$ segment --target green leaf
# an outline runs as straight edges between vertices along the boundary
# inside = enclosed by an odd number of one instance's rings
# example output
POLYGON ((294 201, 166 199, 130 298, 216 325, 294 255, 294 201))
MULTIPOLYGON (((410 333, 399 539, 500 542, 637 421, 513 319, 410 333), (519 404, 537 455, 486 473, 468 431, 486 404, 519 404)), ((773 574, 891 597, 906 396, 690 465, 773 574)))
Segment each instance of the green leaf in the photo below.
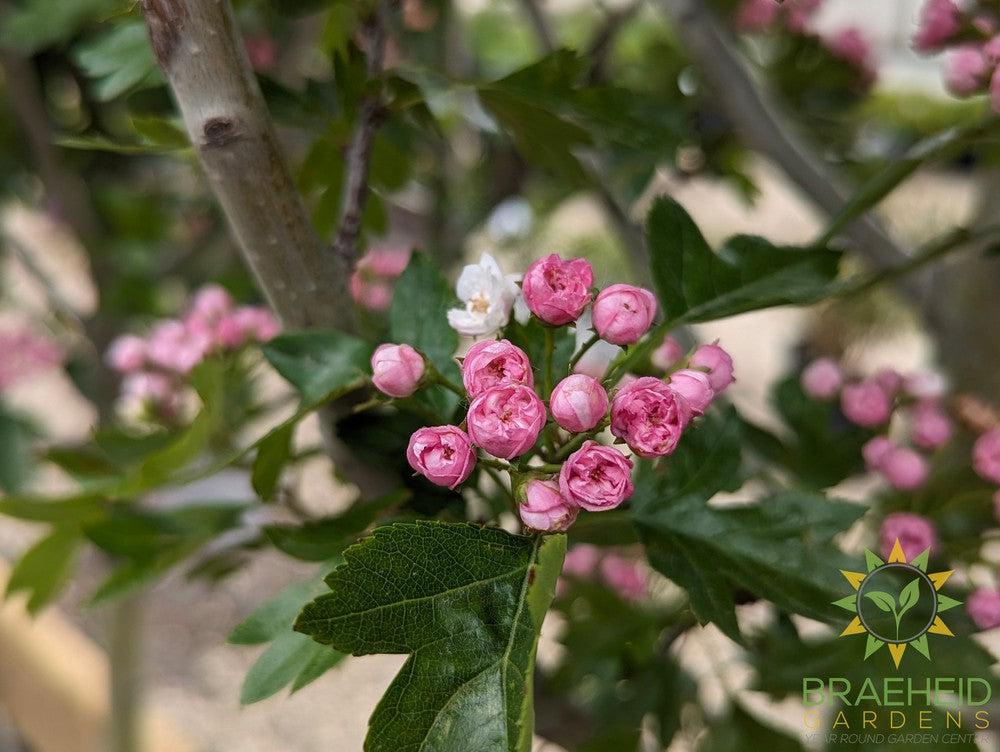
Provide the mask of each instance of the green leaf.
POLYGON ((292 448, 291 443, 296 426, 295 422, 282 425, 262 439, 259 443, 257 453, 253 462, 251 478, 253 487, 262 500, 267 501, 273 497, 276 491, 281 474, 291 455, 292 448))
POLYGON ((745 752, 745 750, 768 750, 768 752, 803 752, 803 747, 797 740, 778 730, 761 722, 744 709, 740 703, 734 701, 731 713, 722 719, 713 721, 708 734, 702 739, 697 748, 698 752, 745 752))
POLYGON ((274 695, 287 685, 293 682, 300 688, 314 679, 343 659, 344 655, 313 641, 307 636, 289 630, 286 625, 286 630, 279 634, 252 666, 245 677, 241 687, 240 702, 244 705, 255 703, 274 695))
POLYGON ((729 239, 717 253, 712 251, 697 226, 680 204, 670 198, 659 198, 648 215, 647 230, 653 279, 662 312, 673 324, 707 321, 759 309, 788 304, 801 305, 815 303, 828 293, 836 276, 840 254, 824 248, 779 247, 762 238, 751 236, 736 236, 729 239))
POLYGON ((145 24, 139 21, 130 21, 117 26, 91 41, 76 47, 73 57, 88 78, 94 79, 93 92, 98 101, 109 101, 127 92, 162 82, 162 77, 152 53, 145 24))
POLYGON ((34 614, 56 597, 65 585, 71 572, 80 540, 79 532, 72 528, 55 528, 50 534, 42 538, 26 551, 12 570, 6 589, 6 595, 9 596, 19 591, 27 591, 29 595, 27 606, 29 613, 34 614))
POLYGON ((899 596, 899 615, 901 616, 917 604, 919 600, 919 593, 920 577, 914 579, 904 587, 899 596))
POLYGON ((0 404, 0 491, 11 493, 21 490, 34 463, 31 454, 30 441, 34 433, 30 424, 20 417, 9 412, 0 404))
MULTIPOLYGON (((458 304, 455 293, 433 262, 423 253, 415 253, 395 286, 393 299, 389 314, 389 337, 391 341, 408 343, 423 353, 439 372, 455 383, 461 383, 460 372, 454 357, 458 346, 458 335, 447 322, 447 310, 458 304)), ((458 397, 441 386, 419 391, 414 398, 424 401, 441 417, 443 422, 449 421, 458 401, 458 397)))
POLYGON ((321 578, 317 576, 308 580, 290 584, 262 604, 231 631, 227 639, 230 644, 247 645, 261 644, 273 640, 286 628, 291 625, 302 608, 322 590, 321 578))
POLYGON ((831 602, 840 594, 836 564, 843 558, 830 540, 864 514, 864 507, 805 492, 787 492, 749 504, 714 507, 707 503, 712 496, 739 483, 740 424, 733 411, 688 433, 674 454, 655 469, 649 462, 640 464, 630 507, 634 522, 645 545, 651 565, 687 591, 693 612, 703 622, 712 621, 734 640, 741 641, 735 610, 734 590, 742 590, 771 601, 786 610, 825 621, 841 617, 831 602))
POLYGON ((276 370, 298 390, 305 405, 316 405, 363 385, 368 377, 370 352, 369 346, 357 338, 335 331, 310 331, 285 333, 268 342, 262 349, 265 357, 276 370))
POLYGON ((271 525, 264 529, 265 534, 275 547, 287 554, 296 558, 309 561, 326 561, 339 554, 356 540, 385 511, 403 504, 411 495, 409 489, 402 488, 384 495, 376 500, 357 502, 341 514, 303 523, 302 525, 271 525))
POLYGON ((367 752, 398 752, 417 749, 470 750, 481 752, 528 752, 533 725, 532 676, 538 634, 555 588, 565 549, 565 536, 530 538, 472 525, 419 522, 377 528, 371 537, 344 552, 346 563, 326 578, 332 592, 319 597, 302 611, 294 628, 339 650, 357 655, 384 653, 411 655, 372 715, 365 745, 367 752))
POLYGON ((863 595, 870 600, 882 611, 888 613, 895 613, 896 609, 896 602, 894 598, 891 594, 880 591, 870 591, 863 595))
POLYGON ((120 10, 120 0, 27 0, 12 8, 4 7, 0 25, 0 45, 13 48, 28 56, 46 47, 68 40, 86 24, 104 19, 120 10))
POLYGON ((104 500, 94 495, 77 495, 60 498, 52 498, 25 496, 11 496, 0 498, 0 513, 18 519, 34 522, 58 523, 68 525, 97 519, 102 515, 105 504, 104 500))

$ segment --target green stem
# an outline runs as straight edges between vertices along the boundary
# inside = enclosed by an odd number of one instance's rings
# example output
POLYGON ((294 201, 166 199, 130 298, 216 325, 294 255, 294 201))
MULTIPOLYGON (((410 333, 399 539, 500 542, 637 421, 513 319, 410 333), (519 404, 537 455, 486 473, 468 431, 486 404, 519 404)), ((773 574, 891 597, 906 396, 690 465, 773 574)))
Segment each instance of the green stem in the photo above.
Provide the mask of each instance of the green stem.
POLYGON ((967 228, 957 228, 926 244, 920 251, 905 262, 882 272, 869 275, 859 275, 845 282, 842 288, 835 292, 836 297, 850 297, 866 292, 879 285, 893 281, 912 273, 941 258, 953 250, 989 236, 1000 233, 1000 225, 991 225, 977 229, 967 228))
POLYGON ((644 358, 648 358, 669 332, 679 324, 678 320, 669 320, 658 325, 649 331, 643 340, 619 355, 611 365, 607 374, 603 380, 605 387, 610 388, 633 366, 644 358))
POLYGON ((600 336, 595 332, 572 357, 568 365, 568 372, 572 373, 583 355, 595 344, 600 340, 600 336))
POLYGON ((510 464, 496 459, 479 456, 478 462, 488 468, 491 468, 495 470, 509 472, 513 469, 510 464))
POLYGON ((544 392, 543 396, 546 400, 551 393, 553 385, 553 360, 555 344, 553 327, 548 326, 544 326, 544 343, 545 347, 544 354, 544 392))
POLYGON ((608 423, 605 419, 593 429, 587 432, 575 435, 572 439, 562 446, 553 458, 557 462, 561 462, 567 458, 586 441, 593 438, 599 433, 607 428, 608 423))
POLYGON ((462 387, 460 387, 435 370, 435 383, 443 386, 457 395, 462 399, 465 399, 467 395, 462 387))
POLYGON ((503 479, 498 470, 489 464, 484 463, 484 471, 491 477, 512 506, 512 510, 516 515, 517 507, 516 501, 510 489, 504 484, 503 479))
POLYGON ((884 170, 866 182, 831 220, 822 234, 815 242, 815 246, 825 246, 856 218, 880 202, 923 164, 945 158, 967 146, 970 142, 987 135, 998 126, 995 117, 985 121, 941 133, 917 143, 900 159, 894 161, 884 170))
POLYGON ((141 703, 140 655, 141 605, 142 594, 134 594, 123 597, 112 606, 109 629, 109 654, 111 690, 109 728, 109 752, 140 752, 138 711, 141 703))

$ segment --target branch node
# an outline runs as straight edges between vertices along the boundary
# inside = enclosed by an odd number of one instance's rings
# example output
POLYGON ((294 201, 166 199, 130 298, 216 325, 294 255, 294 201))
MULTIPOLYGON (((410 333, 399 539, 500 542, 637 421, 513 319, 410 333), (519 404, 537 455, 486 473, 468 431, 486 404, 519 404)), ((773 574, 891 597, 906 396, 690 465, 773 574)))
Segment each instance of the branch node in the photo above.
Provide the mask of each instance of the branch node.
POLYGON ((202 130, 204 137, 204 146, 208 148, 221 148, 243 137, 244 130, 238 120, 232 117, 220 116, 209 118, 204 122, 202 130))
POLYGON ((186 19, 188 14, 186 7, 181 0, 141 0, 141 6, 146 20, 152 47, 155 56, 160 66, 165 69, 169 66, 172 57, 180 39, 181 27, 186 19))

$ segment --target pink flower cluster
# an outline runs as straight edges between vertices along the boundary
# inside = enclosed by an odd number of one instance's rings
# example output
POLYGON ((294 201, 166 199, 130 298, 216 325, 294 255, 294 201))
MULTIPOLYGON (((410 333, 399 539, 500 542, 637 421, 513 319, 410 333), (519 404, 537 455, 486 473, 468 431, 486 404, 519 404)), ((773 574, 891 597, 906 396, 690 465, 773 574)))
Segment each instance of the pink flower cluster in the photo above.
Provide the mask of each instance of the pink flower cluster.
POLYGON ((857 70, 864 86, 869 88, 877 79, 877 64, 870 41, 858 27, 847 27, 827 36, 821 36, 813 28, 813 19, 822 5, 822 0, 743 0, 735 11, 734 22, 739 30, 749 33, 759 33, 781 29, 793 35, 816 38, 828 51, 831 55, 847 63, 857 70))
POLYGON ((922 8, 918 29, 913 40, 915 50, 930 54, 947 52, 944 63, 944 80, 949 91, 957 97, 966 97, 988 93, 994 110, 1000 114, 1000 27, 996 6, 985 2, 959 4, 953 0, 927 0, 922 8))
POLYGON ((911 560, 927 549, 936 550, 938 545, 937 536, 934 526, 928 519, 916 514, 901 512, 888 515, 883 521, 880 531, 880 549, 884 558, 888 559, 896 540, 900 540, 900 545, 907 560, 911 560))
MULTIPOLYGON (((598 547, 588 544, 578 544, 569 549, 565 558, 563 568, 564 577, 587 580, 597 577, 623 600, 633 602, 638 601, 645 597, 647 590, 648 573, 640 562, 626 557, 613 551, 604 552, 598 547)), ((566 589, 564 579, 560 579, 560 590, 566 589)))
POLYGON ((237 306, 227 291, 217 285, 206 285, 195 294, 183 318, 160 320, 153 325, 145 337, 132 334, 121 335, 112 342, 104 356, 108 366, 124 376, 122 387, 123 394, 163 408, 164 414, 170 414, 178 403, 181 381, 211 353, 238 350, 251 342, 265 343, 280 333, 280 325, 268 309, 260 306, 237 306))
MULTIPOLYGON (((617 448, 595 440, 605 427, 638 457, 653 458, 672 454, 686 428, 733 379, 731 357, 716 344, 702 346, 667 380, 650 376, 633 380, 609 396, 607 384, 583 373, 569 373, 548 392, 539 386, 528 354, 505 338, 475 342, 461 362, 462 385, 469 404, 464 424, 420 428, 412 435, 406 455, 414 470, 435 484, 454 488, 470 477, 480 450, 487 465, 510 471, 524 525, 542 533, 567 529, 580 510, 599 511, 614 509, 632 494, 632 460, 617 448), (542 471, 527 462, 538 453, 547 469, 542 471), (548 431, 546 450, 539 446, 543 431, 548 431)), ((619 283, 592 294, 593 270, 585 259, 564 260, 553 254, 534 262, 524 275, 522 289, 526 308, 547 327, 577 324, 587 309, 597 337, 619 346, 637 343, 651 327, 658 308, 650 291, 619 283)), ((408 344, 385 344, 377 349, 371 361, 374 387, 393 398, 407 398, 423 386, 442 382, 442 377, 408 344)))
POLYGON ((411 250, 394 248, 372 248, 357 262, 349 283, 349 288, 352 299, 361 307, 374 312, 384 312, 390 307, 393 296, 395 281, 407 267, 411 256, 411 250))
POLYGON ((19 328, 0 332, 0 393, 13 385, 37 373, 51 368, 61 363, 63 359, 63 352, 56 344, 26 328, 19 328))
POLYGON ((918 372, 904 376, 891 369, 885 369, 868 378, 848 379, 840 365, 830 358, 821 358, 811 362, 801 373, 800 384, 806 395, 818 400, 831 400, 839 398, 840 410, 848 420, 864 428, 887 430, 894 415, 902 416, 908 425, 907 445, 901 445, 882 433, 864 444, 862 452, 868 470, 879 473, 891 486, 901 490, 915 490, 925 483, 929 470, 926 453, 935 451, 947 443, 953 435, 953 424, 940 403, 944 392, 944 382, 939 375, 929 372, 918 372))

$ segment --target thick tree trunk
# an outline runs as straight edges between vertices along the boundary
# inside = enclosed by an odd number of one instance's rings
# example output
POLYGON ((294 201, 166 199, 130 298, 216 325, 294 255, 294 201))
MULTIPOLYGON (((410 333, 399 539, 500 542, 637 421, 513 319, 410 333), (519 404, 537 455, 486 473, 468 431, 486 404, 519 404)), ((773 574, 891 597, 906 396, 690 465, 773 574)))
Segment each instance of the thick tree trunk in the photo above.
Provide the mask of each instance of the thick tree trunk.
POLYGON ((287 327, 330 326, 350 329, 351 309, 346 290, 349 261, 328 251, 314 232, 283 157, 261 93, 249 62, 228 0, 141 0, 154 52, 169 81, 193 145, 209 181, 222 206, 235 237, 264 294, 287 327))

